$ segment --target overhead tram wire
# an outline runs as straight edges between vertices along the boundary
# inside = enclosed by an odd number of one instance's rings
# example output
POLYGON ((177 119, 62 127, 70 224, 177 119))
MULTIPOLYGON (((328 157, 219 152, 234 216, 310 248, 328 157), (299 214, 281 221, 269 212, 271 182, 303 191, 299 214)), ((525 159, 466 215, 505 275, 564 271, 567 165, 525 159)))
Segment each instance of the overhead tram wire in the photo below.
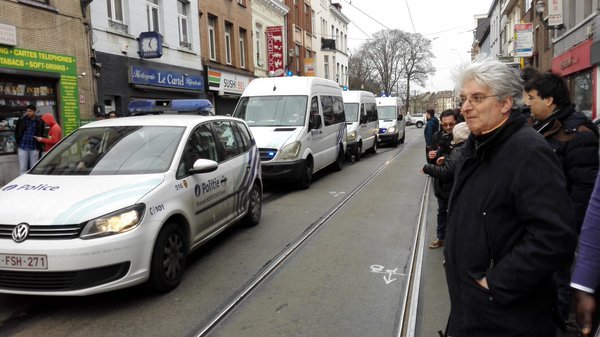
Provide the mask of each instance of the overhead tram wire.
POLYGON ((417 33, 416 30, 412 17, 410 9, 408 2, 408 0, 405 0, 406 5, 408 12, 409 17, 411 22, 412 28, 413 26, 413 31, 415 34, 417 33))
POLYGON ((386 29, 390 30, 390 28, 385 25, 365 12, 351 3, 351 1, 347 0, 343 0, 351 6, 353 7, 364 15, 366 16, 380 25, 386 29))

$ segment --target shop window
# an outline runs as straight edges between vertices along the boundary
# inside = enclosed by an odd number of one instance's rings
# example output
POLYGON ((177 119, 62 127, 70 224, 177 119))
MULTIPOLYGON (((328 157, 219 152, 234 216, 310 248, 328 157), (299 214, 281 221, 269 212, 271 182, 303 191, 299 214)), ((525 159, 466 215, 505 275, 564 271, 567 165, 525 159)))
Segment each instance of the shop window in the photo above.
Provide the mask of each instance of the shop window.
POLYGON ((57 82, 50 80, 34 79, 16 76, 13 77, 4 75, 0 80, 0 155, 11 154, 16 153, 16 144, 14 134, 15 127, 18 120, 25 110, 27 105, 31 104, 37 106, 37 114, 40 116, 46 113, 52 113, 59 124, 61 123, 57 115, 57 82))
POLYGON ((587 72, 575 76, 571 78, 571 88, 573 102, 576 106, 576 109, 584 113, 588 118, 592 119, 592 94, 593 90, 592 81, 592 72, 587 72))

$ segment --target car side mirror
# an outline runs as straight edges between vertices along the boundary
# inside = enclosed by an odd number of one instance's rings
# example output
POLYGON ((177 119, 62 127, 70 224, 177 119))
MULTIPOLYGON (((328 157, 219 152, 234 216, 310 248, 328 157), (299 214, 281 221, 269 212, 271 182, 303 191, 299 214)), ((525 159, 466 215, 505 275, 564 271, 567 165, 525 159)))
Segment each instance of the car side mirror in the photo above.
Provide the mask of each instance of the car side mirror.
POLYGON ((187 171, 191 174, 196 174, 212 172, 216 170, 218 168, 219 164, 215 161, 207 159, 199 159, 194 162, 194 163, 192 168, 187 171))
POLYGON ((321 125, 321 119, 320 115, 316 114, 312 114, 310 115, 309 126, 309 130, 315 129, 319 129, 321 125))

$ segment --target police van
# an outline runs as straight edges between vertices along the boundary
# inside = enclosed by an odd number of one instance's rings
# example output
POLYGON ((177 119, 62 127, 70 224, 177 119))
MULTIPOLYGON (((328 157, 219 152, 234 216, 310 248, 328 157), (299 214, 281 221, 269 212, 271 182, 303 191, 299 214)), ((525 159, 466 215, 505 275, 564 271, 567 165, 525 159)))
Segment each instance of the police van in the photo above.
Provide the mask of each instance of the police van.
POLYGON ((240 221, 249 226, 257 225, 261 216, 262 184, 259 154, 253 137, 244 121, 227 116, 153 115, 102 120, 86 124, 66 137, 38 161, 32 169, 0 189, 0 203, 4 206, 0 216, 0 293, 36 295, 88 295, 122 288, 146 282, 159 292, 170 291, 182 281, 188 254, 230 226, 240 221))
POLYGON ((347 139, 348 153, 352 154, 355 160, 359 162, 364 152, 377 153, 378 140, 377 139, 379 122, 377 105, 375 97, 372 93, 365 91, 352 90, 348 91, 343 91, 344 109, 346 117, 347 129, 347 139))
POLYGON ((282 180, 292 182, 301 188, 309 188, 313 174, 331 165, 335 170, 341 170, 344 164, 346 147, 346 123, 341 89, 336 82, 316 77, 274 77, 254 79, 245 89, 234 111, 234 116, 246 121, 256 139, 260 151, 263 179, 268 180, 282 180))
POLYGON ((401 100, 397 97, 377 97, 376 99, 379 116, 379 130, 378 135, 380 143, 388 143, 395 147, 400 143, 404 143, 405 139, 405 124, 403 115, 401 111, 401 100))

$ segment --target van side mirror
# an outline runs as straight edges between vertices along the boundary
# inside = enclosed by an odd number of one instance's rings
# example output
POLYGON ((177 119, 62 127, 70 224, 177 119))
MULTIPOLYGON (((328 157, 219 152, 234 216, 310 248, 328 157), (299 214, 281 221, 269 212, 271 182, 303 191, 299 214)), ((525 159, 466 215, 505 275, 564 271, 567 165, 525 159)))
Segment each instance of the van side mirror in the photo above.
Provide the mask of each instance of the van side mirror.
POLYGON ((309 126, 309 130, 315 129, 319 129, 321 125, 322 120, 319 114, 312 114, 310 115, 309 126))

